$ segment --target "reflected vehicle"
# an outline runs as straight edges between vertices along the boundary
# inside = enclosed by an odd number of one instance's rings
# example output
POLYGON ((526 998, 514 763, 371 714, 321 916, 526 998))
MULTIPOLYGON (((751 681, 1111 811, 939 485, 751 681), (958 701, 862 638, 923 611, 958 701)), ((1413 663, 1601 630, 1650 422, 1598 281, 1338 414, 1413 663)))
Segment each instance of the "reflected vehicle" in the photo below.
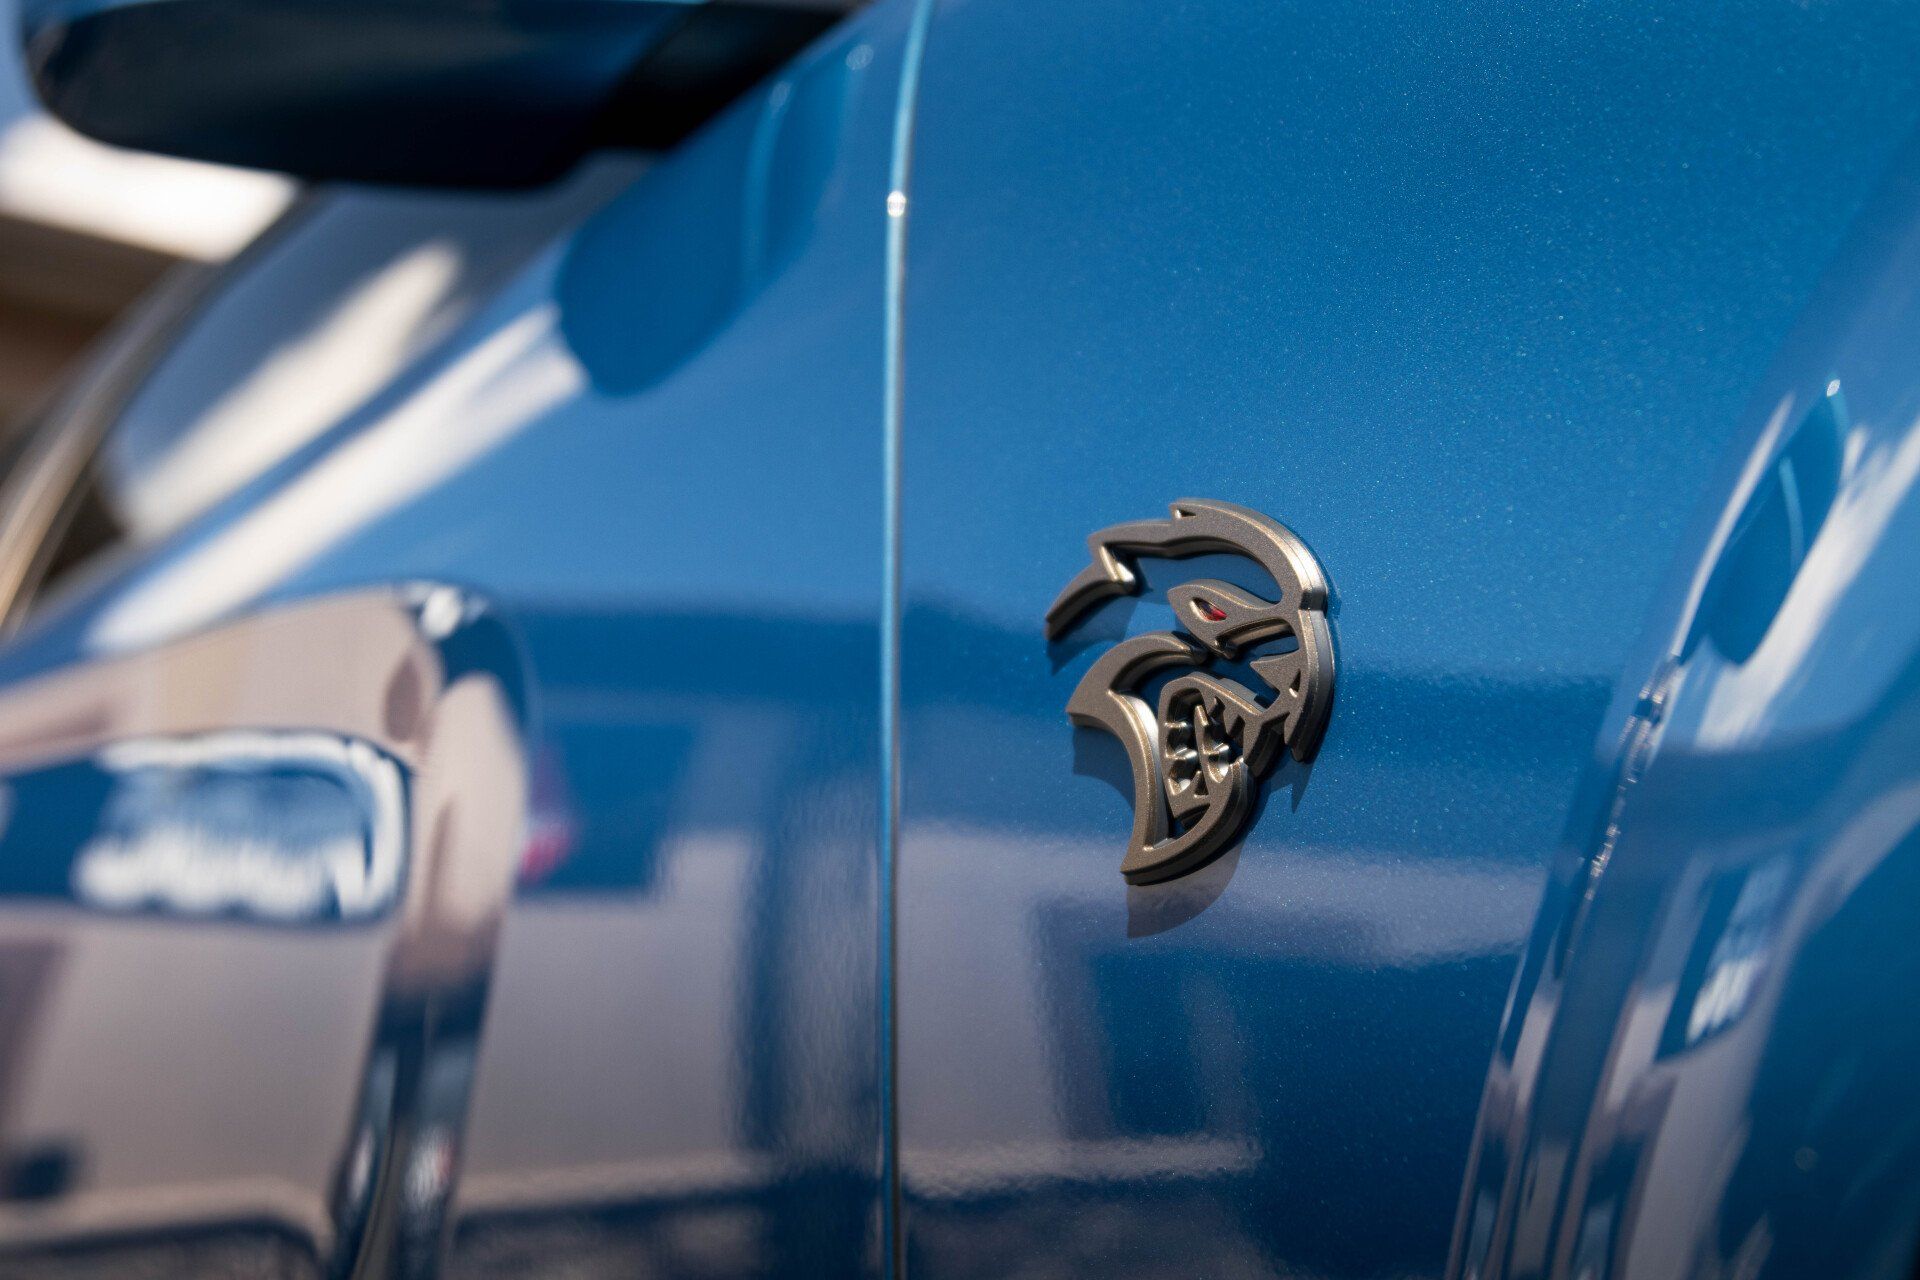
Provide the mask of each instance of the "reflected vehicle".
POLYGON ((295 174, 304 195, 231 265, 176 277, 128 320, 32 428, 0 491, 0 1275, 327 1277, 1900 1277, 1920 1266, 1920 1108, 1913 1099, 1920 847, 1920 13, 1859 3, 1625 10, 904 0, 538 0, 498 7, 425 0, 31 0, 21 49, 44 101, 73 126, 118 144, 295 174))

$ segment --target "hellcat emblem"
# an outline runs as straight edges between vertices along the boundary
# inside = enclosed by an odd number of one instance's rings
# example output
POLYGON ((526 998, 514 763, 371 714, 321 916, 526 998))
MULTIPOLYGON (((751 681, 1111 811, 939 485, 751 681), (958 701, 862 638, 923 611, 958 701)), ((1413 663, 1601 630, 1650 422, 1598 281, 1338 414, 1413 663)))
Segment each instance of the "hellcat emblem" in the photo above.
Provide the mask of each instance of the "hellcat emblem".
POLYGON ((1277 585, 1280 599, 1268 601, 1220 580, 1200 579, 1169 588, 1166 597, 1185 633, 1157 632, 1126 639, 1101 656, 1078 683, 1066 707, 1074 723, 1106 730, 1123 743, 1132 766, 1134 825, 1121 873, 1133 884, 1157 883, 1195 870, 1221 851, 1238 835, 1253 807, 1257 784, 1284 747, 1303 763, 1314 755, 1325 727, 1334 683, 1334 655, 1326 616, 1327 584, 1319 565, 1303 543, 1283 525, 1251 510, 1217 501, 1182 500, 1172 504, 1172 518, 1113 525, 1088 538, 1092 562, 1065 587, 1045 614, 1048 640, 1063 637, 1093 606, 1141 588, 1135 562, 1142 557, 1177 559, 1218 552, 1242 556, 1261 566, 1277 585), (1244 663, 1269 689, 1264 697, 1238 681, 1203 669, 1215 661, 1244 663), (1175 666, 1193 668, 1163 683, 1155 708, 1142 695, 1143 686, 1175 666))

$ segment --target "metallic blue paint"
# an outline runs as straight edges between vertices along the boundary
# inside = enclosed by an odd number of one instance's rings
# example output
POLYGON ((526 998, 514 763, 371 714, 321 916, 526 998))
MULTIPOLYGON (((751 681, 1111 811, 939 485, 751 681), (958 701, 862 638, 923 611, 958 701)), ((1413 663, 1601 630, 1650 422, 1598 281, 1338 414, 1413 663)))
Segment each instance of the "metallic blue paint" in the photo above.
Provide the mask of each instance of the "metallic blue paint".
MULTIPOLYGON (((371 1213, 391 1225, 369 1256, 397 1273, 502 1274, 858 1275, 882 1272, 879 710, 885 200, 906 12, 897 8, 851 24, 579 225, 574 207, 495 215, 501 233, 549 217, 551 242, 511 273, 459 235, 373 236, 407 211, 401 195, 313 213, 226 286, 175 347, 183 358, 247 351, 223 399, 163 364, 134 402, 145 442, 111 457, 130 518, 128 546, 71 582, 0 658, 8 691, 161 655, 152 688, 191 678, 164 658, 243 621, 386 584, 446 583, 479 600, 525 653, 528 820, 518 893, 499 923, 463 1130, 429 1148, 459 1167, 443 1230, 412 1212, 408 1177, 388 1176, 371 1213), (160 517, 191 503, 140 485, 166 473, 191 490, 195 448, 224 462, 234 397, 289 438, 182 523, 160 517), (331 261, 361 277, 326 291, 284 335, 247 300, 250 272, 324 271, 331 261), (356 329, 419 308, 402 366, 362 395, 356 329), (337 420, 303 429, 313 399, 345 399, 337 420)), ((5 909, 71 957, 104 930, 124 958, 48 995, 52 1019, 91 1017, 98 1036, 151 1037, 134 1097, 53 1131, 31 1083, 6 1123, 9 1151, 31 1153, 57 1138, 73 1172, 33 1205, 0 1208, 15 1263, 47 1264, 40 1241, 77 1235, 110 1268, 145 1250, 181 1249, 202 1270, 251 1245, 264 1217, 293 1274, 344 1274, 356 1250, 327 1207, 357 1172, 350 1099, 382 1020, 377 971, 319 970, 300 1006, 276 1009, 279 963, 227 978, 235 1018, 215 1071, 165 1032, 167 1008, 204 1000, 149 991, 159 1028, 96 1010, 143 956, 129 930, 22 897, 5 909), (266 1106, 278 1060, 247 1043, 279 1021, 314 1083, 300 1109, 266 1106), (187 1159, 169 1161, 138 1145, 158 1127, 187 1159), (176 1205, 149 1224, 140 1206, 176 1205)), ((140 927, 186 938, 223 930, 292 963, 322 947, 326 925, 256 937, 261 925, 142 917, 140 927)), ((392 675, 346 644, 315 663, 310 684, 351 697, 386 689, 392 675)), ((85 1045, 21 1033, 8 1045, 29 1080, 83 1075, 85 1045)), ((447 775, 453 750, 409 761, 416 786, 447 775)), ((457 1116, 467 1092, 422 1091, 457 1116)))
POLYGON ((509 1275, 1903 1275, 1916 1257, 1911 924, 1920 757, 1920 378, 1909 355, 1920 336, 1920 20, 1893 6, 1569 9, 886 0, 618 192, 465 216, 396 196, 329 207, 284 230, 215 295, 131 403, 100 464, 129 517, 123 548, 76 577, 0 655, 0 757, 15 805, 0 882, 0 1001, 0 1232, 9 1261, 274 1258, 286 1273, 509 1275), (1094 530, 1189 493, 1242 502, 1286 521, 1329 569, 1341 685, 1319 758, 1280 766, 1244 846, 1181 882, 1126 887, 1127 772, 1115 746, 1065 722, 1066 695, 1106 641, 1166 625, 1164 571, 1049 649, 1040 618, 1094 530), (488 868, 486 831, 522 836, 505 909, 449 889, 410 950, 401 908, 266 920, 257 878, 215 912, 122 856, 204 810, 207 857, 237 830, 293 858, 352 827, 331 779, 304 765, 113 775, 99 746, 162 714, 202 735, 357 726, 417 793, 521 803, 522 823, 412 825, 407 865, 488 868), (139 489, 231 425, 234 402, 285 437, 195 503, 139 489), (434 725, 491 688, 519 752, 504 784, 434 725), (353 341, 392 299, 414 299, 370 380, 353 341), (74 878, 99 830, 121 879, 74 878), (428 999, 394 1001, 393 973, 426 974, 428 999), (403 616, 422 639, 376 645, 403 616))
POLYGON ((1910 1276, 1920 1227, 1920 1158, 1912 1093, 1915 875, 1920 872, 1920 611, 1913 572, 1920 531, 1920 392, 1909 355, 1920 329, 1920 185, 1909 152, 1855 230, 1756 395, 1761 407, 1641 641, 1582 784, 1496 1049, 1455 1234, 1453 1273, 1464 1276, 1696 1274, 1910 1276))
MULTIPOLYGON (((1913 15, 1891 9, 1751 5, 1738 10, 1326 5, 1026 6, 955 0, 933 22, 917 117, 906 279, 900 1120, 911 1275, 1434 1274, 1445 1272, 1487 1066, 1547 868, 1564 842, 1609 705, 1631 700, 1648 674, 1634 647, 1696 504, 1722 505, 1720 459, 1783 394, 1768 369, 1877 189, 1904 174, 1920 107, 1913 15), (1186 882, 1129 890, 1116 872, 1127 829, 1126 768, 1061 716, 1069 691, 1108 639, 1165 625, 1159 601, 1112 606, 1095 643, 1043 644, 1041 613, 1081 560, 1085 533, 1191 493, 1266 510, 1302 535, 1331 575, 1341 679, 1324 747, 1310 768, 1283 766, 1239 855, 1186 882)), ((1915 622, 1911 584, 1840 624, 1835 644, 1915 622)), ((1910 299, 1912 266, 1889 261, 1870 281, 1910 299)), ((1631 1265, 1657 1275, 1672 1260, 1650 1231, 1631 1265)), ((1710 1214, 1717 1186, 1704 1176, 1679 1183, 1710 1214)), ((1912 785, 1911 745, 1879 766, 1912 785)), ((1909 1266, 1911 1239, 1897 1237, 1885 1254, 1909 1266)), ((1881 554, 1913 561, 1908 536, 1881 554)))

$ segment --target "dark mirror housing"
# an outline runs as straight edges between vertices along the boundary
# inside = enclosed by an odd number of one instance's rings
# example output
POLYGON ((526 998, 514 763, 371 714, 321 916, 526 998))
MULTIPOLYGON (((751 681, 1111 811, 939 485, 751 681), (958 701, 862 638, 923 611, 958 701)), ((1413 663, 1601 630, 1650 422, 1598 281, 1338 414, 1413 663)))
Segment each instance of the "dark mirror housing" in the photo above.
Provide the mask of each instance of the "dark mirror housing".
POLYGON ((859 0, 96 0, 27 0, 21 35, 33 83, 51 112, 81 132, 114 145, 287 173, 310 179, 443 186, 502 187, 533 185, 559 176, 588 150, 603 147, 664 148, 673 144, 831 25, 859 0))

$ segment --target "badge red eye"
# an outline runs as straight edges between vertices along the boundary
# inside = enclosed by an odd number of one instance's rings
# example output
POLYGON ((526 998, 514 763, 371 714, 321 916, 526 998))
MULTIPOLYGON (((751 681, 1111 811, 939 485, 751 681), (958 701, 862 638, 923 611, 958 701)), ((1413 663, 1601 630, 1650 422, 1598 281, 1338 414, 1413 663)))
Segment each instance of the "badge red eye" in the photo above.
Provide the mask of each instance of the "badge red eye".
POLYGON ((1271 600, 1215 579, 1179 582, 1169 576, 1163 597, 1170 621, 1185 631, 1146 632, 1118 640, 1087 667, 1066 702, 1067 719, 1082 728, 1105 730, 1126 750, 1133 781, 1133 831, 1119 869, 1128 884, 1154 884, 1196 870, 1241 837, 1258 807, 1260 781, 1283 749, 1302 764, 1312 758, 1323 731, 1334 681, 1332 634, 1326 618, 1326 575, 1308 549, 1287 527, 1255 511, 1203 499, 1172 503, 1170 520, 1126 522, 1097 531, 1086 540, 1091 559, 1066 585, 1044 615, 1048 642, 1059 642, 1095 607, 1116 596, 1139 596, 1145 586, 1139 562, 1145 558, 1178 561, 1201 555, 1237 555, 1264 571, 1279 597, 1271 600), (1284 653, 1269 652, 1264 643, 1291 638, 1297 647, 1284 653))

